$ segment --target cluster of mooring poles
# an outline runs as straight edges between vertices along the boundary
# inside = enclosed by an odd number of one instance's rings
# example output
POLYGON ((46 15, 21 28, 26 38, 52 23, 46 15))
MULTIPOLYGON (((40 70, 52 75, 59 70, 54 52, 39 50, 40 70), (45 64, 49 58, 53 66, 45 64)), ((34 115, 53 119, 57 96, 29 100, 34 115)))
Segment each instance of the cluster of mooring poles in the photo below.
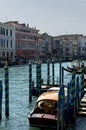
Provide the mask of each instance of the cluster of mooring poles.
MULTIPOLYGON (((57 124, 58 130, 62 130, 67 126, 69 121, 73 121, 75 120, 77 111, 80 101, 84 95, 84 65, 82 65, 82 72, 80 76, 77 76, 75 70, 73 70, 71 79, 67 86, 65 91, 65 86, 63 85, 64 79, 64 71, 62 66, 59 67, 61 67, 60 74, 60 89, 58 95, 58 101, 57 106, 58 104, 57 120, 57 124)), ((9 117, 9 69, 7 65, 5 68, 5 116, 8 117, 9 117)), ((36 64, 36 84, 37 92, 37 96, 39 96, 41 91, 42 80, 41 77, 42 77, 41 72, 41 64, 39 63, 40 64, 36 64)), ((34 84, 32 78, 32 64, 29 64, 29 100, 31 103, 32 99, 32 92, 34 84)), ((2 106, 3 90, 3 85, 1 79, 0 82, 0 119, 2 119, 2 106)), ((47 63, 47 83, 49 86, 50 82, 50 65, 51 64, 47 63)), ((52 63, 52 83, 54 86, 55 82, 54 84, 55 79, 54 78, 55 76, 54 71, 55 73, 54 67, 54 63, 52 63)))
MULTIPOLYGON (((50 79, 50 63, 47 63, 47 71, 46 69, 47 73, 47 83, 44 85, 48 85, 46 86, 50 85, 54 86, 57 85, 58 86, 64 84, 64 70, 62 66, 61 67, 61 62, 60 64, 60 68, 59 72, 56 73, 59 73, 59 83, 56 83, 55 85, 55 64, 56 63, 52 62, 52 82, 50 79)), ((41 86, 43 83, 44 79, 42 79, 42 70, 41 63, 34 64, 36 65, 36 85, 35 90, 36 88, 36 94, 34 95, 38 96, 42 93, 41 90, 41 86)), ((33 64, 29 64, 29 100, 31 103, 33 94, 34 87, 34 83, 32 75, 34 74, 32 74, 33 64)))
MULTIPOLYGON (((36 92, 36 96, 39 96, 41 93, 41 85, 42 85, 44 80, 42 78, 42 70, 41 63, 34 64, 36 65, 36 88, 35 86, 36 92)), ((33 80, 32 73, 33 65, 31 64, 29 64, 29 99, 30 103, 32 100, 34 85, 34 81, 33 80)), ((51 84, 50 81, 51 83, 50 78, 50 65, 51 64, 47 63, 47 83, 46 84, 47 86, 51 84)), ((56 85, 55 84, 55 66, 53 61, 52 66, 52 86, 56 85)))
MULTIPOLYGON (((74 69, 72 73, 70 82, 65 86, 64 83, 64 70, 60 62, 59 80, 60 88, 58 95, 58 101, 57 106, 58 104, 57 122, 57 126, 58 130, 62 130, 67 126, 69 122, 74 123, 76 116, 80 101, 84 95, 84 67, 82 64, 82 71, 81 75, 76 75, 76 71, 74 69), (66 91, 65 89, 66 86, 66 91)), ((41 64, 39 63, 40 64, 36 64, 36 80, 37 96, 39 96, 40 95, 42 82, 40 81, 42 80, 41 77, 42 77, 41 72, 41 64)), ((32 93, 31 91, 33 86, 32 73, 32 64, 29 64, 29 100, 31 103, 32 99, 32 93)), ((47 85, 51 84, 50 83, 50 65, 51 64, 47 63, 47 85)), ((54 80, 55 81, 54 77, 55 73, 54 74, 55 70, 54 63, 52 63, 52 84, 55 85, 55 84, 54 80)))
POLYGON ((58 98, 58 111, 57 115, 58 119, 57 122, 57 126, 58 130, 64 130, 65 128, 68 124, 68 122, 74 123, 76 118, 77 111, 80 103, 80 101, 84 95, 84 67, 82 64, 82 72, 79 78, 79 76, 76 76, 76 72, 75 69, 72 73, 72 76, 70 81, 67 86, 67 91, 65 91, 64 85, 61 85, 60 88, 58 98))
MULTIPOLYGON (((9 71, 8 66, 5 66, 5 116, 8 117, 9 117, 9 71)), ((0 82, 0 121, 2 118, 2 105, 3 91, 3 84, 1 79, 0 82)))

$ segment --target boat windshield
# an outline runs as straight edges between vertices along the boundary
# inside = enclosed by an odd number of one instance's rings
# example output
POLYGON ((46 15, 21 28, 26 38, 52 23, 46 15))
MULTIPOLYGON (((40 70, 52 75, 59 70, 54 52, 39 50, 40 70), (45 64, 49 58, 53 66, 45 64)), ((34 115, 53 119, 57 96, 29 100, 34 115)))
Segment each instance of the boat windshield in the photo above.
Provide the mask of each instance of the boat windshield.
POLYGON ((44 110, 45 113, 47 113, 53 110, 57 109, 57 102, 56 101, 48 100, 42 100, 38 102, 38 106, 39 108, 44 110))

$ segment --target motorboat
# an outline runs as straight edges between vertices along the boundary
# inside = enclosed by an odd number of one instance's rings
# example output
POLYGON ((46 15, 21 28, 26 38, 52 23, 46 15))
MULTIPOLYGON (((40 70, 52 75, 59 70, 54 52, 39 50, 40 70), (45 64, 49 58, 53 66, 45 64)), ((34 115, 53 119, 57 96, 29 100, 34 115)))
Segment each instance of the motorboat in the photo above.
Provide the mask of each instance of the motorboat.
MULTIPOLYGON (((45 92, 50 88, 54 87, 58 88, 60 86, 57 84, 53 84, 55 85, 49 84, 50 85, 46 84, 42 84, 40 89, 40 93, 41 95, 44 91, 45 92)), ((33 87, 32 90, 32 95, 35 96, 37 95, 37 87, 33 87)))
POLYGON ((38 98, 36 104, 34 108, 28 117, 29 123, 31 127, 47 128, 57 129, 57 114, 58 108, 57 110, 58 96, 58 92, 56 91, 49 91, 42 93, 38 98))
MULTIPOLYGON (((59 92, 61 86, 57 87, 52 87, 47 90, 48 92, 55 91, 59 92)), ((67 94, 67 88, 65 84, 64 87, 65 97, 67 94)))

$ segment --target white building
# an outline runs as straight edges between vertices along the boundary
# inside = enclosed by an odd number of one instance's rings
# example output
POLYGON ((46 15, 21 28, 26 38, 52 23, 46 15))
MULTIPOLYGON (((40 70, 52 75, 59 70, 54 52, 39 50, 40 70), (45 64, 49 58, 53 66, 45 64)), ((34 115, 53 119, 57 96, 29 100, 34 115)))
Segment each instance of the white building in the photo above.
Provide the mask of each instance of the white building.
POLYGON ((78 51, 79 49, 79 53, 80 57, 85 58, 86 56, 86 37, 84 35, 83 37, 79 37, 78 41, 79 47, 78 51))
POLYGON ((12 27, 3 23, 0 23, 0 61, 4 60, 5 61, 8 57, 10 61, 10 59, 13 60, 14 60, 15 54, 15 29, 12 27))
POLYGON ((69 41, 63 37, 59 37, 58 39, 58 37, 54 37, 53 40, 53 55, 56 56, 57 59, 61 58, 64 59, 71 59, 73 56, 73 46, 71 41, 69 41))
POLYGON ((61 43, 62 53, 61 51, 62 57, 67 58, 72 58, 73 54, 73 48, 72 43, 66 40, 62 40, 61 43))

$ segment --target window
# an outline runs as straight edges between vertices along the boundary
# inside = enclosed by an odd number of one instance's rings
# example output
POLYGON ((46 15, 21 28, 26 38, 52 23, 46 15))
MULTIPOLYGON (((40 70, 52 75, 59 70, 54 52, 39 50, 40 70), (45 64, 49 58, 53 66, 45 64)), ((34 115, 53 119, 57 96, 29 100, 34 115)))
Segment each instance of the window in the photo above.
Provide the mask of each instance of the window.
POLYGON ((26 36, 22 36, 22 39, 26 39, 26 36))
POLYGON ((11 39, 10 43, 11 49, 12 47, 12 41, 11 39))
POLYGON ((12 36, 12 30, 10 30, 10 36, 12 36))
POLYGON ((11 52, 11 56, 13 57, 13 52, 11 52))
POLYGON ((82 47, 82 51, 86 51, 86 47, 82 47))
POLYGON ((1 47, 5 47, 5 39, 0 39, 0 45, 1 47))
POLYGON ((9 52, 7 52, 7 57, 9 57, 9 52))
POLYGON ((2 52, 2 57, 5 57, 5 52, 2 52))
POLYGON ((3 28, 3 35, 5 35, 5 28, 3 28))
POLYGON ((8 46, 8 39, 7 41, 7 48, 8 46))
POLYGON ((5 48, 5 39, 3 39, 3 45, 5 48))
POLYGON ((8 29, 6 29, 6 36, 8 36, 8 29))
POLYGON ((1 26, 1 34, 3 34, 3 30, 1 26))
POLYGON ((1 35, 5 35, 5 28, 3 28, 1 27, 0 33, 1 35))

